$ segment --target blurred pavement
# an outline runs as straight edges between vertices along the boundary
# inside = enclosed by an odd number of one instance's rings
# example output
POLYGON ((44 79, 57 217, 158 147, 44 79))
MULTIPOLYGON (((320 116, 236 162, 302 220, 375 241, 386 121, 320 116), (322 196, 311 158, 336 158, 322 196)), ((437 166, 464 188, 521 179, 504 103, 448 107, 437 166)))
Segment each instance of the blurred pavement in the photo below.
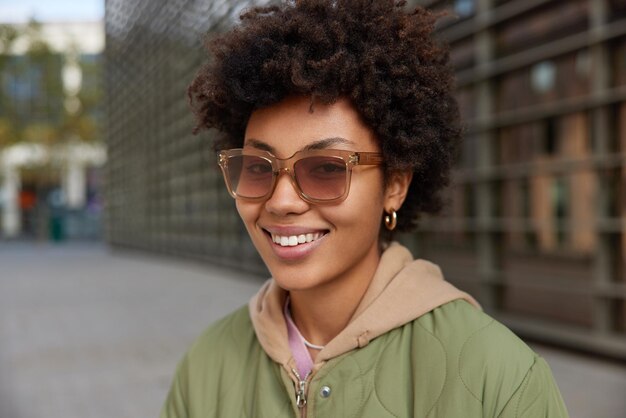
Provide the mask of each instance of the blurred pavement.
MULTIPOLYGON (((208 324, 246 302, 264 280, 203 264, 132 252, 113 252, 98 244, 68 244, 59 246, 0 242, 0 418, 134 418, 157 417, 169 386, 176 363, 189 345, 208 324)), ((557 379, 572 418, 622 418, 626 408, 626 365, 535 345, 535 349, 547 358, 557 379)))

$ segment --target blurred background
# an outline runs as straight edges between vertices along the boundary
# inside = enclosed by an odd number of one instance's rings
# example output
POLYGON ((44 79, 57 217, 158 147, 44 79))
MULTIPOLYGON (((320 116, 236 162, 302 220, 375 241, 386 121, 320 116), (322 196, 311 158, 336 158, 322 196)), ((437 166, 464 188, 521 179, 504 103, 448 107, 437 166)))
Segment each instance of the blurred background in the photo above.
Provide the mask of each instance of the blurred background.
MULTIPOLYGON (((206 325, 247 301, 267 276, 223 186, 210 145, 212 133, 191 135, 194 121, 187 105, 186 88, 205 59, 202 36, 231 28, 243 8, 266 1, 186 0, 0 1, 0 418, 61 417, 136 417, 157 415, 179 357, 206 325)), ((448 205, 441 216, 423 219, 418 233, 400 237, 416 256, 438 262, 449 280, 476 296, 488 312, 509 326, 549 360, 572 417, 626 417, 626 89, 626 0, 448 0, 407 2, 451 11, 439 24, 440 37, 450 43, 466 134, 447 194, 448 205)))

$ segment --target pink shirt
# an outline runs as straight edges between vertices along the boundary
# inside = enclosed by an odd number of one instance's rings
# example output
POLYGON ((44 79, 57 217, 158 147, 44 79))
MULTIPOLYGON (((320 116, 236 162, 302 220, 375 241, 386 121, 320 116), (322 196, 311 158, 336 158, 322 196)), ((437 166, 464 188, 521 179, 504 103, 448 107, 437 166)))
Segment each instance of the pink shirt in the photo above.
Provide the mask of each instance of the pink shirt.
POLYGON ((294 322, 291 316, 289 306, 290 300, 287 296, 284 307, 284 314, 287 324, 289 346, 296 364, 297 369, 301 379, 305 379, 312 369, 314 364, 309 352, 304 343, 304 339, 294 322))

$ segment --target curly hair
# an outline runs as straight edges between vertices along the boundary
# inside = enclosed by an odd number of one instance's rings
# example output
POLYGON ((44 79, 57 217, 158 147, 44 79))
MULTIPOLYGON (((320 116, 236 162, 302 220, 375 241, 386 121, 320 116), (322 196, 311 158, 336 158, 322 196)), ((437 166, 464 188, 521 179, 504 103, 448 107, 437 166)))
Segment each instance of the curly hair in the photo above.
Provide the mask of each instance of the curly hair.
POLYGON ((256 7, 242 12, 239 26, 206 43, 208 50, 213 59, 201 69, 188 89, 188 96, 198 122, 195 132, 207 128, 215 128, 223 132, 213 145, 218 149, 241 147, 248 119, 254 110, 277 103, 290 95, 308 95, 314 101, 330 104, 342 97, 348 98, 366 123, 375 132, 384 156, 386 173, 396 170, 413 170, 413 177, 406 200, 398 213, 397 231, 407 231, 414 228, 420 213, 437 213, 442 207, 441 190, 448 184, 450 168, 461 133, 458 106, 453 95, 454 83, 453 72, 449 62, 449 47, 434 40, 434 25, 439 16, 421 7, 405 12, 406 1, 388 0, 295 0, 272 6, 256 7))

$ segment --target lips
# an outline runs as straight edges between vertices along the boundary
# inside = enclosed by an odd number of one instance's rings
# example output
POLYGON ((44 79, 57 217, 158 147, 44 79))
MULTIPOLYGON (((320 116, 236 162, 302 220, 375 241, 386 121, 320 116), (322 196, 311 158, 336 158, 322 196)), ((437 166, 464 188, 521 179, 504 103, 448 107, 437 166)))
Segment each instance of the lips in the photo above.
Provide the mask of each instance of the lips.
POLYGON ((315 241, 320 238, 325 234, 321 232, 316 232, 314 233, 310 233, 294 235, 282 235, 270 233, 273 242, 283 247, 287 246, 291 246, 291 247, 315 241))
POLYGON ((263 228, 268 240, 275 255, 282 259, 294 261, 309 256, 319 245, 330 231, 329 230, 313 229, 304 227, 280 226, 263 228))

